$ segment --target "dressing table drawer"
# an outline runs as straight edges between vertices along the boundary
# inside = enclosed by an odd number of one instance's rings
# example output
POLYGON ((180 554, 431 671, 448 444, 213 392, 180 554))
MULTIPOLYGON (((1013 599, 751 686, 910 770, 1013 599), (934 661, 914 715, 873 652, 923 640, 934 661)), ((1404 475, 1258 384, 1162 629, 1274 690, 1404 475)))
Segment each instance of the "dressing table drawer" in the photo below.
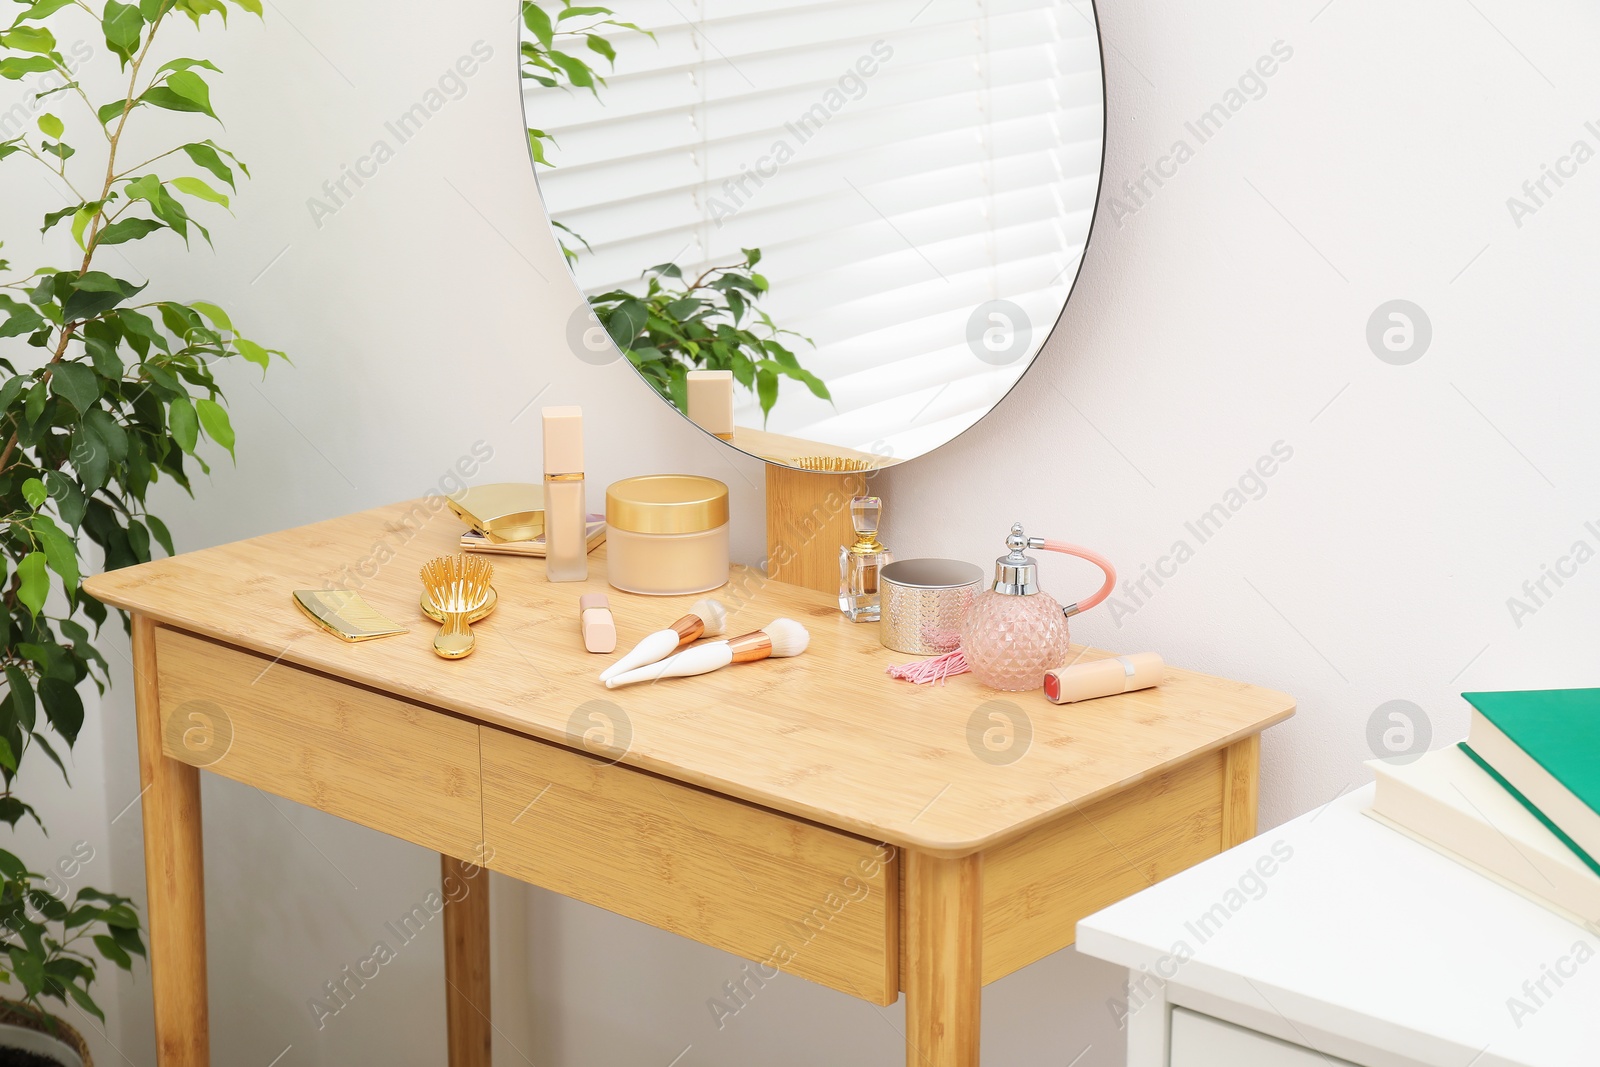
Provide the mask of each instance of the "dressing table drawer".
MULTIPOLYGON (((780 969, 881 1005, 898 997, 898 863, 891 849, 745 803, 485 725, 481 734, 485 863, 491 869, 755 961, 748 973, 769 980, 780 969)), ((754 990, 750 977, 733 976, 735 984, 754 990)))
POLYGON ((156 633, 162 748, 167 756, 460 859, 477 860, 482 835, 477 725, 432 710, 219 643, 158 626, 156 633))

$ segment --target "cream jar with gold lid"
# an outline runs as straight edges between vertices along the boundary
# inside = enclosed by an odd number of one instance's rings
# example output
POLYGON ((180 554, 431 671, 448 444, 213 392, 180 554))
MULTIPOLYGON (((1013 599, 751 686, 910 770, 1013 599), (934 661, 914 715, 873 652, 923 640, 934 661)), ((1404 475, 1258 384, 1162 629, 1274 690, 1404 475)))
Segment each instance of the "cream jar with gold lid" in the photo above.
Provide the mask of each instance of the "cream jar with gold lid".
POLYGON ((714 479, 690 475, 655 475, 625 479, 608 486, 606 497, 609 584, 621 591, 651 595, 688 595, 717 589, 729 581, 728 486, 714 479))

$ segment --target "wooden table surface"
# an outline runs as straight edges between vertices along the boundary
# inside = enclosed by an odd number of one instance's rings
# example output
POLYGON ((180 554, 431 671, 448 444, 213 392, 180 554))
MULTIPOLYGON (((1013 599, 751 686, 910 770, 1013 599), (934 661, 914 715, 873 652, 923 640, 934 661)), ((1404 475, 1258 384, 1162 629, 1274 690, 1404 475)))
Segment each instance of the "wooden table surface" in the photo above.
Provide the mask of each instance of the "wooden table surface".
MULTIPOLYGON (((1295 702, 1283 693, 1172 668, 1157 689, 1075 705, 1053 706, 1040 693, 1000 694, 963 675, 943 687, 915 686, 888 678, 883 668, 915 658, 881 648, 875 625, 849 623, 830 596, 773 581, 745 567, 715 596, 730 608, 729 635, 759 628, 777 616, 793 617, 811 630, 811 648, 801 657, 727 668, 711 675, 607 691, 595 676, 613 659, 584 652, 578 630, 578 596, 607 591, 618 626, 619 652, 683 614, 696 597, 656 598, 619 593, 605 584, 605 547, 592 552, 588 583, 549 584, 540 558, 493 557, 500 606, 492 617, 474 626, 479 648, 469 660, 444 661, 430 651, 435 625, 420 614, 418 569, 426 559, 454 551, 463 527, 438 498, 389 506, 97 576, 85 583, 96 598, 164 623, 529 736, 582 748, 573 726, 589 701, 625 723, 632 738, 620 762, 879 841, 950 857, 972 854, 1292 715, 1295 702), (375 608, 412 629, 408 635, 351 645, 318 630, 291 602, 293 589, 356 588, 375 608), (1021 757, 1007 764, 979 758, 996 710, 1028 723, 1033 737, 1021 757)), ((1087 659, 1106 654, 1077 648, 1087 659)))

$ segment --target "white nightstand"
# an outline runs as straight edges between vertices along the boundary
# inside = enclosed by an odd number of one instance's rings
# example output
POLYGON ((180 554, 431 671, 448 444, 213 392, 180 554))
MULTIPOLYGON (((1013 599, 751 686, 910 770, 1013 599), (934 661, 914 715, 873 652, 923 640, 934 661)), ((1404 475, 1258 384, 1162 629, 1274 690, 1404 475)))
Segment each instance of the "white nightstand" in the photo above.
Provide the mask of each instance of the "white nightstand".
POLYGON ((1126 1019, 1129 1067, 1590 1067, 1600 1063, 1600 933, 1574 924, 1362 814, 1373 794, 1369 786, 1192 868, 1079 922, 1077 950, 1130 968, 1126 997, 1111 1007, 1126 1019))

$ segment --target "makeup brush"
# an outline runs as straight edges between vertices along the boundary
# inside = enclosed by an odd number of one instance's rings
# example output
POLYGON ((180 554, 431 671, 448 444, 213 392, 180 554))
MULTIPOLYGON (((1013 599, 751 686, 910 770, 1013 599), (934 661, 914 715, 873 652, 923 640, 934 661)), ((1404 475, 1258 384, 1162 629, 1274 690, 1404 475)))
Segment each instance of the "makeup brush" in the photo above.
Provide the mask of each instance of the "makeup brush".
POLYGON ((624 656, 601 673, 600 680, 608 682, 614 677, 631 670, 660 661, 686 645, 703 637, 716 637, 725 633, 727 612, 724 606, 712 599, 701 599, 693 604, 689 613, 676 621, 669 628, 650 634, 624 656))
POLYGON ((785 658, 800 655, 809 645, 809 634, 801 624, 792 620, 779 618, 760 630, 727 640, 707 643, 685 650, 665 660, 612 677, 605 684, 610 688, 674 677, 685 677, 709 673, 732 664, 753 662, 769 658, 785 658))

